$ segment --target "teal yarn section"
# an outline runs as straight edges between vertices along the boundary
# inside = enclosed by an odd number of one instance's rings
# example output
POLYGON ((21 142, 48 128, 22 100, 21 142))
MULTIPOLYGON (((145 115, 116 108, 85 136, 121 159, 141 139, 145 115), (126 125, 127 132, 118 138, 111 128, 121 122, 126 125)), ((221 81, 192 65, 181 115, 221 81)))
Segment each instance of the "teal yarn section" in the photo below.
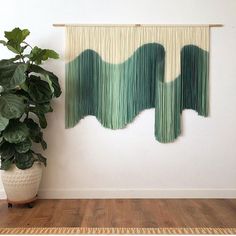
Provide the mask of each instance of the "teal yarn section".
POLYGON ((95 115, 104 127, 115 129, 123 128, 129 123, 144 109, 155 107, 155 85, 158 78, 164 80, 164 62, 165 52, 163 46, 155 43, 144 45, 135 51, 133 55, 121 64, 111 64, 104 61, 101 58, 95 51, 90 50, 86 50, 82 53, 74 60, 66 65, 66 128, 75 126, 80 119, 87 115, 95 115))
POLYGON ((209 61, 208 52, 205 51, 196 46, 192 45, 188 45, 183 47, 181 51, 181 66, 182 100, 182 109, 192 109, 198 112, 199 115, 204 116, 208 116, 209 105, 208 102, 208 93, 209 61))
POLYGON ((197 111, 200 116, 208 116, 209 105, 208 103, 209 57, 209 53, 193 45, 187 45, 182 48, 181 53, 181 74, 174 80, 167 83, 159 80, 156 87, 155 120, 155 135, 157 140, 163 143, 173 142, 181 133, 181 114, 184 109, 191 109, 197 111))
POLYGON ((172 142, 180 135, 181 131, 180 121, 181 109, 181 76, 172 81, 167 83, 159 81, 156 86, 156 91, 157 91, 156 95, 155 112, 155 136, 158 141, 164 143, 172 142))
POLYGON ((183 109, 192 109, 197 111, 199 115, 207 116, 208 112, 208 53, 200 48, 193 45, 187 45, 181 49, 181 74, 174 80, 170 82, 164 82, 165 72, 165 52, 164 48, 161 44, 153 43, 149 43, 141 46, 126 60, 122 63, 118 64, 113 64, 103 61, 97 52, 89 49, 82 52, 78 57, 66 64, 66 101, 65 105, 66 113, 66 128, 74 127, 81 119, 88 115, 96 116, 102 125, 107 128, 116 129, 124 128, 128 124, 143 110, 151 108, 155 108, 155 136, 158 141, 164 143, 171 142, 177 138, 181 132, 180 118, 183 109))

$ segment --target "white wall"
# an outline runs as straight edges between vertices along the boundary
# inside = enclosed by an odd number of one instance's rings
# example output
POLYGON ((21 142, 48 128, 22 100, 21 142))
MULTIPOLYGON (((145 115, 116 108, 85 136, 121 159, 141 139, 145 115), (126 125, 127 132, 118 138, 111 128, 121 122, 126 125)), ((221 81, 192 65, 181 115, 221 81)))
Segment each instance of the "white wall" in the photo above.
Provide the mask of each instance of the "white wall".
MULTIPOLYGON (((55 49, 61 56, 61 60, 48 63, 44 66, 55 72, 60 78, 64 92, 64 29, 51 27, 53 23, 168 23, 176 24, 203 23, 224 23, 224 28, 213 28, 211 33, 210 90, 210 118, 202 118, 192 111, 185 111, 183 115, 183 134, 177 141, 171 144, 159 144, 154 137, 154 110, 147 110, 137 117, 126 129, 115 131, 103 128, 94 117, 88 117, 81 121, 77 127, 68 130, 64 130, 64 93, 59 100, 54 103, 55 112, 48 115, 49 126, 45 134, 49 149, 44 153, 48 158, 48 166, 45 171, 40 190, 40 196, 45 198, 120 197, 236 197, 236 68, 236 0, 118 0, 114 1, 104 0, 16 0, 6 1, 0 0, 0 21, 1 39, 4 30, 9 30, 16 26, 30 29, 31 33, 29 40, 32 44, 55 49)), ((2 46, 0 52, 0 58, 11 56, 2 46)), ((3 197, 3 188, 1 184, 0 191, 3 197)))

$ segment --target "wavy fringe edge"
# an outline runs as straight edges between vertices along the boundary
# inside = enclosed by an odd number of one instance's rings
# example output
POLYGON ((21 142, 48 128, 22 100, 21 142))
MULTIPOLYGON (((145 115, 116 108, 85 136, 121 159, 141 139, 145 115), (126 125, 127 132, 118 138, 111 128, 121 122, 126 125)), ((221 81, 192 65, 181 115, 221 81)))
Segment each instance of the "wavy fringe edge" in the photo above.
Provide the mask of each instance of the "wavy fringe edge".
POLYGON ((210 228, 206 227, 194 228, 105 228, 85 227, 38 227, 34 228, 0 228, 0 234, 236 234, 236 228, 210 228))

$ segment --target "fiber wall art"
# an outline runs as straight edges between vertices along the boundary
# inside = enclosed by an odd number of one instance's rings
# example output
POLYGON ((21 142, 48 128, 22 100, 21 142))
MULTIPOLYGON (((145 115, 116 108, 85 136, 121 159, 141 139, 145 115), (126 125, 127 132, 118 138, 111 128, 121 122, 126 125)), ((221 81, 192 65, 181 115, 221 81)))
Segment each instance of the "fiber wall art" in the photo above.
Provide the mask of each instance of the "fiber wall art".
POLYGON ((208 116, 208 87, 209 53, 209 26, 130 26, 104 26, 66 26, 66 128, 74 127, 81 119, 88 115, 95 116, 105 128, 118 129, 124 128, 128 124, 143 110, 155 107, 155 136, 158 141, 163 143, 172 142, 181 134, 181 114, 184 109, 192 109, 202 116, 208 116))

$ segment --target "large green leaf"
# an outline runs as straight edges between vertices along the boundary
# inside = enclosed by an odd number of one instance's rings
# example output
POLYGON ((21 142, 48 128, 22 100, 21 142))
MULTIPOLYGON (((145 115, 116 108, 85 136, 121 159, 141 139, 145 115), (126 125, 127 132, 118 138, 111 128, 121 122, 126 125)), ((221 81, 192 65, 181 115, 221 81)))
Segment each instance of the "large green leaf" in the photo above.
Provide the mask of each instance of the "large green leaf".
POLYGON ((15 145, 15 148, 18 153, 26 153, 31 148, 32 144, 29 138, 26 139, 26 140, 22 142, 15 145))
POLYGON ((47 145, 43 138, 43 133, 42 133, 40 128, 37 123, 33 121, 33 120, 29 118, 24 121, 27 126, 29 129, 30 138, 35 142, 37 143, 41 143, 42 148, 45 149, 47 148, 47 145))
POLYGON ((40 142, 43 149, 43 150, 47 149, 47 144, 43 138, 43 135, 42 138, 40 142))
POLYGON ((30 33, 28 29, 24 29, 22 30, 19 28, 15 28, 11 31, 7 31, 3 32, 5 33, 5 38, 7 38, 9 40, 13 40, 19 43, 22 43, 25 39, 30 33))
POLYGON ((25 110, 26 106, 26 105, 24 102, 24 101, 23 97, 18 96, 14 94, 5 94, 0 96, 0 112, 2 116, 8 119, 18 118, 21 117, 25 110))
POLYGON ((58 77, 54 74, 53 73, 46 70, 39 66, 35 65, 30 65, 29 70, 31 72, 37 73, 40 74, 47 76, 49 76, 49 78, 51 82, 51 86, 53 87, 54 91, 54 95, 55 97, 59 97, 61 93, 61 89, 58 81, 58 77))
POLYGON ((21 44, 28 35, 30 34, 29 30, 25 29, 22 30, 18 28, 16 28, 11 31, 7 32, 6 30, 5 33, 5 38, 9 39, 8 40, 8 42, 6 42, 5 46, 7 46, 9 50, 10 50, 15 53, 18 54, 22 53, 27 46, 22 47, 21 44))
POLYGON ((29 84, 29 88, 28 92, 30 96, 33 100, 34 101, 38 103, 44 103, 50 101, 52 98, 52 93, 50 87, 48 83, 40 79, 41 78, 33 75, 30 76, 29 84))
POLYGON ((26 76, 25 73, 28 67, 28 64, 20 63, 16 63, 9 61, 3 60, 1 61, 0 62, 0 84, 4 89, 5 90, 12 89, 21 84, 26 80, 26 76))
POLYGON ((3 170, 8 170, 10 168, 14 161, 13 158, 11 159, 7 159, 1 160, 1 165, 0 169, 3 170))
POLYGON ((59 57, 59 56, 55 51, 48 49, 42 49, 36 46, 32 49, 32 50, 30 54, 29 55, 30 60, 34 62, 38 65, 42 63, 42 61, 45 61, 49 59, 50 58, 54 59, 58 59, 59 57))
POLYGON ((37 140, 37 136, 39 136, 40 131, 41 133, 39 125, 35 122, 34 121, 33 119, 29 118, 24 121, 24 122, 28 128, 29 130, 30 137, 35 143, 36 141, 34 140, 37 140))
POLYGON ((14 156, 15 152, 15 149, 14 144, 7 142, 3 142, 5 143, 1 144, 0 149, 1 158, 2 160, 9 159, 14 156))
POLYGON ((22 97, 24 99, 26 100, 24 101, 30 102, 28 101, 32 100, 29 94, 28 93, 28 89, 27 84, 26 86, 24 82, 20 87, 21 89, 15 91, 15 94, 22 97))
POLYGON ((2 59, 1 61, 0 59, 0 67, 5 67, 3 66, 11 65, 13 62, 10 60, 6 59, 2 59))
POLYGON ((3 131, 6 127, 8 125, 9 121, 7 118, 1 116, 1 113, 0 116, 0 131, 3 131))
POLYGON ((30 137, 35 143, 40 143, 44 141, 43 138, 43 133, 42 133, 40 128, 38 124, 31 119, 28 119, 24 121, 28 128, 29 129, 30 137))
POLYGON ((21 48, 20 44, 16 43, 18 42, 12 41, 8 41, 8 43, 6 45, 9 50, 16 54, 19 54, 23 52, 22 48, 21 48))
POLYGON ((42 104, 36 104, 35 107, 30 107, 30 109, 29 110, 34 113, 38 116, 41 128, 46 128, 47 126, 47 122, 44 114, 50 112, 54 111, 53 110, 50 105, 50 103, 46 103, 42 104))
POLYGON ((49 76, 47 75, 42 75, 41 73, 40 78, 41 76, 41 80, 46 81, 49 85, 53 95, 54 95, 54 89, 52 85, 52 81, 51 81, 49 76))
POLYGON ((59 97, 60 96, 62 91, 61 90, 58 80, 58 78, 55 74, 51 73, 47 75, 49 75, 49 77, 50 81, 51 79, 52 86, 54 89, 54 95, 55 97, 59 97))
POLYGON ((45 129, 47 126, 47 121, 45 115, 43 114, 38 113, 37 115, 39 119, 39 121, 41 128, 45 129))
POLYGON ((47 163, 47 159, 42 155, 39 153, 34 153, 36 156, 38 161, 43 163, 45 166, 46 168, 47 163))
POLYGON ((7 42, 3 40, 0 40, 0 44, 3 44, 5 47, 7 42))
POLYGON ((31 150, 27 151, 29 152, 23 153, 15 153, 15 162, 16 166, 20 169, 27 169, 31 167, 32 167, 33 164, 35 160, 35 158, 34 158, 31 150))
POLYGON ((21 121, 14 120, 10 120, 10 122, 6 129, 3 131, 3 135, 4 139, 10 143, 20 143, 26 140, 26 139, 29 135, 29 130, 25 123, 19 122, 21 121))

